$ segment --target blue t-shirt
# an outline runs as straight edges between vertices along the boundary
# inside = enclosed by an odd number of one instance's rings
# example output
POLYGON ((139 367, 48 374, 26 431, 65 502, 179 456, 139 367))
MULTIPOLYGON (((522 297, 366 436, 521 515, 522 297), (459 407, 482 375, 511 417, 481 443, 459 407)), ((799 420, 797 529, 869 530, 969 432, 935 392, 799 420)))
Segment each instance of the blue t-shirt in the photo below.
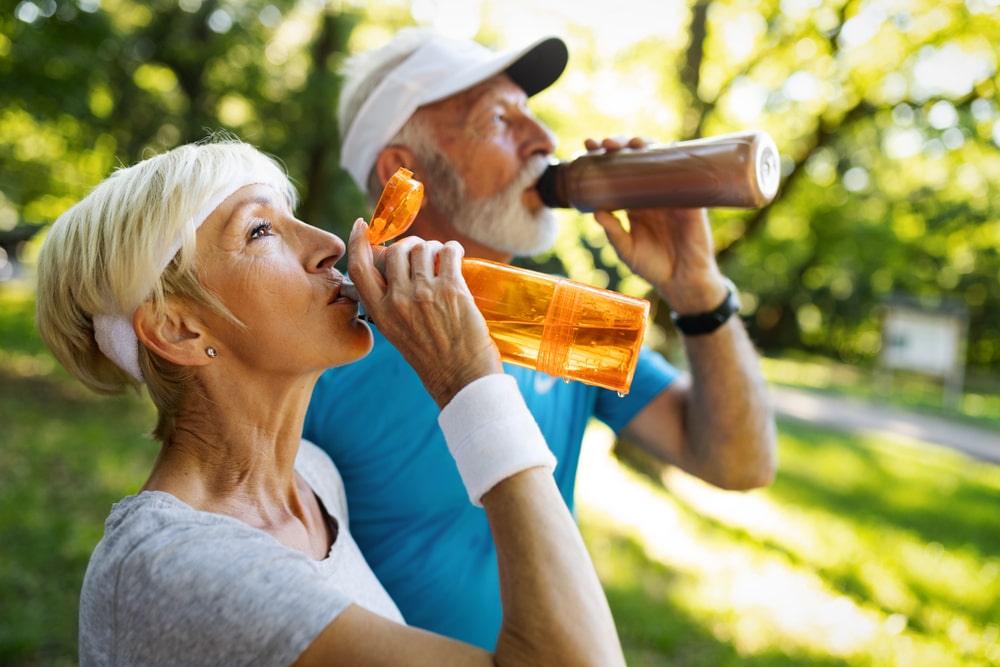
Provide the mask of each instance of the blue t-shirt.
MULTIPOLYGON (((350 529, 361 550, 409 624, 493 650, 501 624, 501 609, 495 549, 485 512, 471 504, 437 423, 438 409, 415 372, 393 346, 373 327, 375 341, 372 352, 360 361, 324 373, 317 384, 306 418, 304 437, 324 449, 334 461, 344 480, 351 522, 350 529)), ((575 479, 583 434, 592 416, 618 431, 679 373, 658 354, 644 349, 628 394, 621 398, 615 392, 561 379, 517 366, 505 365, 505 371, 516 378, 527 404, 558 461, 554 476, 563 496, 572 511, 575 479)))

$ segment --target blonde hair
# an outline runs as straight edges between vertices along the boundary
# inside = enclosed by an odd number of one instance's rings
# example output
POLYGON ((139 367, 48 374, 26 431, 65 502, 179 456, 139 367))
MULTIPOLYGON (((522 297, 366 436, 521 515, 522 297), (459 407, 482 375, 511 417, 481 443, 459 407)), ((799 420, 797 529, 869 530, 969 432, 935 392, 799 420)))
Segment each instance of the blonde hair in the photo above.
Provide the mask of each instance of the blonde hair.
MULTIPOLYGON (((185 145, 114 172, 54 222, 39 254, 36 323, 40 335, 57 360, 73 375, 96 393, 116 394, 140 382, 102 352, 95 338, 94 317, 112 315, 130 322, 138 306, 149 301, 159 310, 168 294, 201 303, 232 319, 226 307, 199 283, 194 260, 198 213, 223 189, 246 178, 248 172, 258 174, 286 197, 293 209, 298 197, 283 168, 275 160, 226 133, 198 143, 185 145)), ((139 366, 160 418, 154 435, 164 441, 172 436, 175 416, 185 397, 197 389, 189 372, 154 355, 137 341, 139 366)))

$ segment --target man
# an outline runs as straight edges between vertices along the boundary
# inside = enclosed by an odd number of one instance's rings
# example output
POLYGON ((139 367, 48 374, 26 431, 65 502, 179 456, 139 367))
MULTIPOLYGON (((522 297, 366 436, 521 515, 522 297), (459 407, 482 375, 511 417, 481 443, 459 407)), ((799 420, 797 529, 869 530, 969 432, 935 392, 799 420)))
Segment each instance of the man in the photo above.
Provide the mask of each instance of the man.
MULTIPOLYGON (((563 72, 569 56, 562 40, 549 37, 521 50, 497 54, 473 42, 451 40, 422 29, 406 29, 384 48, 357 56, 349 64, 339 110, 343 140, 341 164, 374 199, 398 166, 408 167, 425 186, 424 204, 409 233, 428 239, 461 241, 468 256, 507 262, 515 255, 532 255, 552 246, 558 225, 533 187, 555 149, 555 137, 529 112, 527 98, 552 84, 563 72)), ((571 509, 581 439, 592 416, 665 461, 725 489, 748 489, 770 483, 775 469, 775 429, 757 357, 737 315, 736 294, 717 266, 705 211, 654 209, 629 212, 629 232, 610 211, 595 214, 624 263, 654 286, 681 318, 690 373, 681 373, 652 351, 645 350, 627 396, 507 365, 505 371, 514 376, 558 461, 556 480, 571 509)), ((402 357, 376 333, 375 349, 366 360, 325 374, 318 384, 307 417, 305 436, 331 454, 344 478, 355 539, 408 622, 492 649, 501 619, 494 550, 484 513, 469 503, 457 472, 443 476, 449 455, 436 421, 438 410, 402 357)), ((620 141, 588 142, 587 148, 621 148, 620 141)))

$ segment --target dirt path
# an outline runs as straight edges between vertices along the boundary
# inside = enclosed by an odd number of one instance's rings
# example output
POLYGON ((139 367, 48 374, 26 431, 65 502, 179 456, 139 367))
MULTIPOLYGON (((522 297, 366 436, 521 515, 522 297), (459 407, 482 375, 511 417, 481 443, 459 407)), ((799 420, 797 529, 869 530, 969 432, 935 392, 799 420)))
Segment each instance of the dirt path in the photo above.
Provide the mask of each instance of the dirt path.
POLYGON ((855 431, 872 431, 893 433, 927 443, 954 448, 976 458, 995 463, 1000 463, 1000 433, 935 416, 907 411, 883 405, 867 403, 859 400, 829 396, 792 388, 772 386, 770 391, 775 409, 779 416, 855 431))

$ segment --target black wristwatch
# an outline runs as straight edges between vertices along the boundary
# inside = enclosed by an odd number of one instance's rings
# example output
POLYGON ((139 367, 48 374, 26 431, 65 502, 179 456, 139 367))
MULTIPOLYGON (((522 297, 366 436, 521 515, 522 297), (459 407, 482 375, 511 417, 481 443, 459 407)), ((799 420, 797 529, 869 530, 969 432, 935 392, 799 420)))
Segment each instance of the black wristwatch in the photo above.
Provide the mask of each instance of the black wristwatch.
POLYGON ((724 324, 733 315, 739 312, 740 304, 737 287, 726 277, 727 294, 722 303, 712 311, 690 315, 681 315, 671 312, 671 318, 675 326, 683 335, 688 336, 704 335, 713 332, 724 324))

